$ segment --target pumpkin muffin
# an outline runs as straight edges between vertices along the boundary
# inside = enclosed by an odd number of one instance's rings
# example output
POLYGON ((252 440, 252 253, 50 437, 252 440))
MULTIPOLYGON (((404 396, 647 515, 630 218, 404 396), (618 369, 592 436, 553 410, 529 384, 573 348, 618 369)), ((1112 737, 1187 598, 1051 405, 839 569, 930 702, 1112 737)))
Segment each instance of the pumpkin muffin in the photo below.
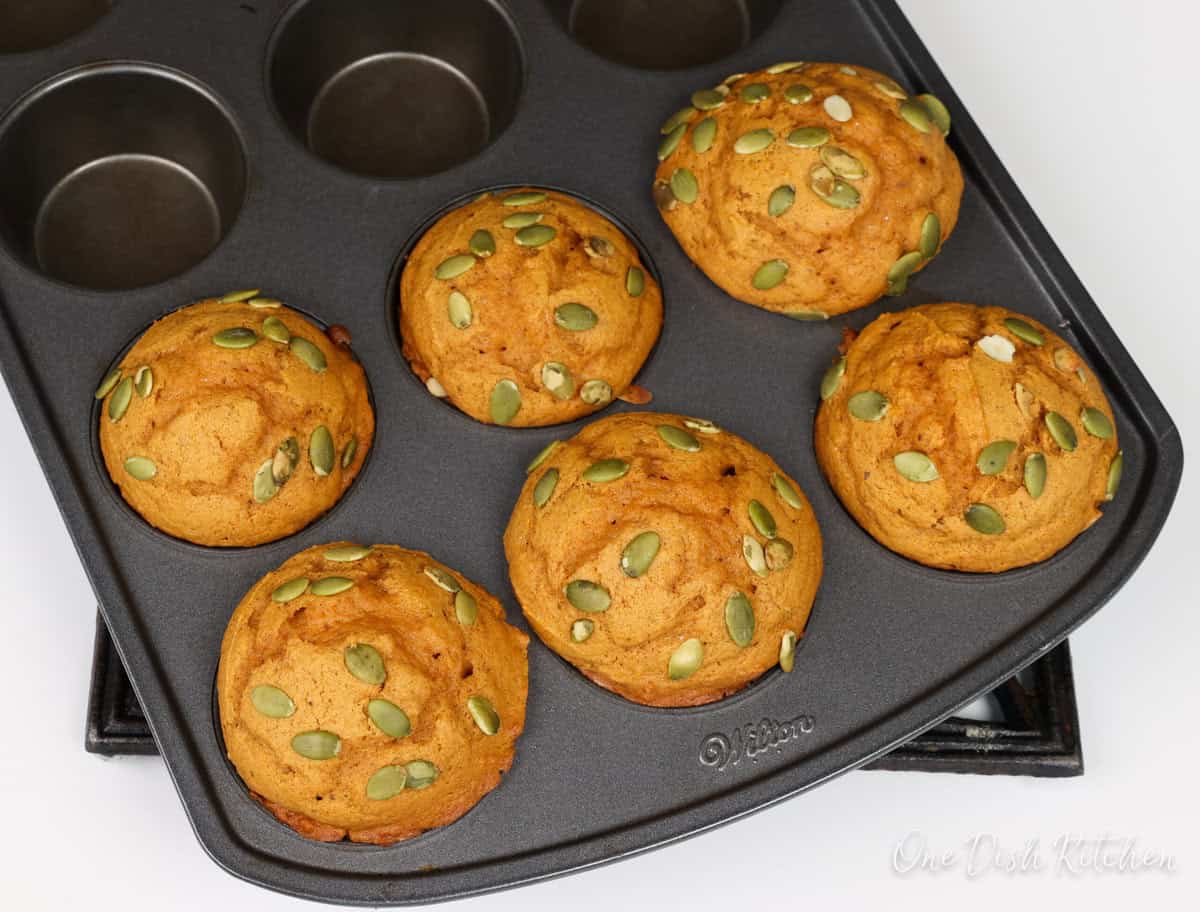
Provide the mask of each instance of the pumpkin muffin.
POLYGON ((815 434, 816 455, 828 479, 848 511, 881 545, 930 567, 979 572, 997 572, 1037 562, 1054 555, 1101 516, 1098 506, 1115 496, 1123 464, 1112 411, 1096 376, 1068 344, 1043 324, 1005 308, 941 302, 878 317, 853 339, 823 377, 815 434))
POLYGON ((390 545, 368 547, 343 542, 306 549, 257 582, 235 609, 224 635, 217 678, 220 720, 228 756, 252 794, 281 821, 311 840, 390 844, 457 820, 498 784, 513 762, 516 742, 524 726, 528 679, 525 634, 506 623, 502 606, 487 592, 422 553, 390 545))
POLYGON ((628 396, 634 379, 657 340, 662 325, 662 299, 657 283, 640 261, 636 248, 617 226, 591 208, 564 194, 532 188, 488 192, 443 216, 421 238, 406 261, 400 284, 400 321, 404 356, 428 390, 481 422, 517 426, 536 426, 565 422, 596 411, 618 397, 628 396))
POLYGON ((544 642, 594 682, 640 704, 685 707, 713 702, 739 690, 776 664, 790 673, 797 641, 806 625, 823 569, 821 536, 812 509, 800 489, 772 459, 742 439, 706 421, 669 414, 625 413, 591 423, 567 442, 553 443, 535 458, 504 537, 512 584, 529 623, 544 642))
POLYGON ((963 185, 959 164, 946 142, 951 122, 945 106, 932 95, 912 96, 884 74, 858 66, 795 62, 732 76, 716 87, 701 89, 662 126, 653 194, 662 216, 687 254, 714 283, 739 300, 799 319, 821 319, 868 305, 883 295, 904 293, 909 276, 929 262, 956 225, 963 185))
POLYGON ((157 321, 142 335, 95 392, 101 403, 98 437, 108 473, 129 505, 156 528, 187 541, 210 546, 251 546, 278 539, 302 529, 334 505, 358 475, 373 440, 374 418, 364 371, 348 351, 349 334, 342 327, 331 327, 329 336, 301 314, 249 290, 186 306, 157 321))

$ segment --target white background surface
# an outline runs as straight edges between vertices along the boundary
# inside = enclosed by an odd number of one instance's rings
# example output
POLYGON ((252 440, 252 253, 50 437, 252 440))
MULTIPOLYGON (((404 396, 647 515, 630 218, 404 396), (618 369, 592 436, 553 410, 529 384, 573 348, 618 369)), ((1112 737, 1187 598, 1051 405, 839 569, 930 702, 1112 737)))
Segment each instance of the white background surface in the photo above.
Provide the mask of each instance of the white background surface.
MULTIPOLYGON (((694 840, 584 874, 456 904, 480 912, 506 910, 713 907, 939 907, 968 903, 980 911, 1068 903, 1095 908, 1193 908, 1200 891, 1200 839, 1197 828, 1200 741, 1191 711, 1200 683, 1196 526, 1200 500, 1193 466, 1161 539, 1131 583, 1072 639, 1087 772, 1081 779, 1056 781, 874 772, 852 773, 816 791, 694 840), (1072 875, 1056 869, 1053 841, 1062 835, 1134 837, 1140 847, 1174 855, 1176 871, 1072 875), (963 855, 975 834, 990 834, 1007 851, 1020 852, 1028 839, 1040 841, 1041 870, 1009 875, 988 866, 972 878, 963 855), (959 859, 940 873, 896 874, 891 863, 897 841, 918 830, 937 853, 956 851, 959 859)), ((1187 447, 1196 445, 1200 416, 1197 374, 1200 183, 1196 181, 1200 102, 1195 75, 1198 4, 1160 0, 1145 2, 903 0, 914 25, 1179 425, 1187 447)), ((217 868, 196 843, 163 765, 157 758, 102 759, 83 753, 82 736, 93 632, 94 601, 6 391, 0 394, 0 559, 5 643, 0 678, 3 732, 0 736, 0 904, 11 909, 296 909, 301 903, 242 883, 217 868)))

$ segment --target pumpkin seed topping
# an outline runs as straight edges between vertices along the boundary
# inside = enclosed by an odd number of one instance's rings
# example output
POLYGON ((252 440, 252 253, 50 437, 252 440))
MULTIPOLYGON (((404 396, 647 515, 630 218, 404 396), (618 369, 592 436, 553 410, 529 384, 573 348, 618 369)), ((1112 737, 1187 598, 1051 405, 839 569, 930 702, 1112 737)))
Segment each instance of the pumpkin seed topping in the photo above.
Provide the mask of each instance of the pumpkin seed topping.
POLYGON ((1119 450, 1110 464, 1106 482, 1106 486, 1105 501, 1113 501, 1119 488, 1123 472, 1123 462, 1124 464, 1123 451, 1119 450))
POLYGON ((286 718, 292 716, 295 711, 295 705, 291 698, 281 689, 272 685, 257 685, 251 691, 250 695, 251 703, 258 712, 270 718, 286 718))
POLYGON ((644 531, 633 538, 623 550, 620 561, 620 566, 623 573, 630 578, 639 578, 647 572, 661 546, 661 539, 657 532, 651 531, 644 531))
POLYGON ((854 180, 865 178, 867 174, 866 168, 859 159, 837 146, 825 144, 821 146, 819 154, 821 161, 838 177, 854 180))
POLYGON ((708 152, 714 143, 718 127, 717 121, 711 117, 706 117, 696 125, 692 132, 691 142, 695 153, 702 154, 708 152))
POLYGON ((336 595, 351 589, 355 584, 353 580, 343 577, 332 576, 313 581, 309 588, 310 594, 320 597, 327 597, 336 595))
POLYGON ((341 740, 335 733, 319 730, 298 733, 292 740, 291 745, 293 750, 301 756, 311 760, 320 761, 332 759, 339 755, 341 747, 341 740))
POLYGON ((333 471, 335 459, 335 451, 332 435, 324 425, 320 425, 311 433, 309 445, 309 455, 315 474, 319 477, 326 477, 333 471))
POLYGON ((454 290, 449 293, 447 304, 447 313, 449 321, 457 329, 466 329, 472 324, 473 314, 469 299, 461 292, 454 290))
POLYGON ((817 322, 829 320, 829 315, 819 310, 809 310, 801 310, 786 312, 782 315, 790 319, 801 322, 817 322))
POLYGON ((767 566, 769 570, 773 572, 782 570, 790 564, 794 556, 794 546, 786 540, 781 538, 775 538, 768 542, 764 549, 767 566))
POLYGON ((465 626, 473 625, 478 615, 478 603, 474 596, 464 589, 460 589, 454 596, 455 615, 458 622, 465 626))
POLYGON ((907 98, 907 94, 901 86, 889 79, 883 79, 873 82, 874 87, 886 95, 897 100, 903 100, 907 98))
POLYGON ((792 105, 806 103, 812 99, 813 95, 812 89, 808 86, 800 83, 796 83, 788 86, 784 91, 784 98, 792 105))
POLYGON ((476 695, 468 698, 467 703, 468 711, 483 734, 490 736, 495 735, 500 729, 501 720, 492 703, 485 697, 476 695))
POLYGON ((759 576, 766 577, 768 573, 764 549, 757 539, 749 535, 744 535, 742 541, 742 550, 743 556, 749 568, 759 576))
POLYGON ((521 229, 516 232, 514 239, 518 245, 533 248, 542 246, 554 239, 557 233, 556 229, 548 225, 536 224, 521 229))
POLYGON ((607 589, 594 582, 588 580, 578 579, 569 582, 564 589, 564 593, 569 603, 578 610, 587 613, 600 613, 605 611, 611 606, 611 597, 607 589))
POLYGON ((687 640, 674 650, 669 660, 668 667, 668 675, 671 680, 683 680, 691 676, 700 666, 703 660, 703 647, 699 639, 693 638, 687 640))
POLYGON ((780 185, 769 195, 767 210, 769 215, 773 217, 779 217, 788 211, 794 203, 796 194, 793 185, 780 185))
POLYGON ((134 386, 139 397, 143 399, 148 398, 153 389, 154 383, 154 379, 152 371, 149 366, 143 366, 138 368, 134 375, 134 386))
POLYGON ((1053 353, 1053 360, 1056 368, 1067 373, 1078 371, 1082 372, 1082 362, 1078 355, 1072 350, 1066 347, 1060 347, 1053 353))
POLYGON ((698 452, 701 447, 699 440, 691 434, 684 430, 673 425, 658 425, 656 429, 661 439, 672 448, 688 452, 698 452))
POLYGON ((976 344, 979 349, 992 359, 1002 363, 1011 363, 1015 352, 1015 345, 1005 337, 993 334, 981 338, 976 344))
POLYGON ((536 507, 540 508, 544 506, 552 496, 559 480, 559 469, 551 467, 545 472, 535 485, 532 492, 533 501, 536 507))
POLYGON ((684 423, 685 427, 707 435, 718 435, 722 430, 714 423, 706 419, 689 418, 685 418, 684 423))
POLYGON ((823 105, 825 112, 834 120, 838 122, 847 122, 852 118, 853 114, 852 108, 849 102, 843 96, 836 94, 828 96, 824 101, 823 105))
POLYGON ((869 422, 875 422, 881 420, 886 414, 890 405, 889 400, 882 394, 876 391, 864 391, 851 396, 848 402, 848 409, 851 415, 857 419, 869 422))
POLYGON ((903 254, 887 272, 887 294, 892 296, 903 294, 906 290, 908 280, 912 274, 923 261, 925 257, 918 251, 914 251, 903 254))
POLYGON ((403 791, 407 782, 407 773, 405 767, 401 765, 387 765, 379 769, 371 775, 366 784, 365 793, 368 799, 379 801, 391 799, 403 791))
POLYGON ((526 466, 526 475, 530 474, 538 468, 548 457, 552 451, 558 447, 562 442, 558 440, 553 440, 537 453, 532 461, 526 466))
POLYGON ((917 483, 928 483, 936 480, 940 477, 937 467, 925 453, 913 450, 897 453, 893 458, 894 465, 898 473, 907 480, 917 483))
POLYGON ((739 94, 742 101, 751 104, 757 104, 766 99, 770 96, 770 90, 769 86, 763 83, 752 83, 745 86, 740 90, 739 94))
POLYGON ((796 509, 802 509, 804 506, 804 501, 799 493, 789 480, 779 473, 773 473, 771 480, 772 485, 778 495, 786 504, 796 509))
POLYGON ((721 107, 725 102, 725 96, 720 92, 712 88, 697 90, 691 97, 692 105, 697 109, 704 111, 715 109, 721 107))
POLYGON ((1085 430, 1092 436, 1102 439, 1108 439, 1112 437, 1114 432, 1113 426, 1108 417, 1101 411, 1093 407, 1084 407, 1081 413, 1080 421, 1085 430))
POLYGON ((275 588, 270 596, 275 603, 288 603, 306 592, 309 586, 309 580, 305 577, 298 577, 282 584, 275 588))
POLYGON ((496 248, 494 239, 491 233, 485 229, 478 229, 472 235, 468 243, 468 247, 472 254, 480 258, 485 258, 489 257, 495 253, 496 248))
POLYGON ((727 600, 724 610, 726 629, 734 643, 740 647, 745 647, 752 641, 756 624, 755 616, 750 601, 743 592, 735 592, 727 600))
POLYGON ((320 348, 307 339, 297 336, 292 336, 288 344, 290 352, 297 357, 313 371, 320 374, 327 369, 327 360, 320 348))
POLYGON ((917 96, 917 100, 926 110, 930 119, 944 136, 950 132, 951 120, 949 112, 945 105, 934 95, 926 93, 917 96))
POLYGON ((626 279, 626 290, 629 295, 633 297, 640 297, 643 292, 645 285, 645 275, 642 269, 636 266, 630 266, 627 272, 626 279))
POLYGON ((126 472, 136 480, 146 481, 155 477, 157 473, 157 467, 154 461, 147 457, 141 456, 132 456, 125 459, 123 465, 126 472))
POLYGON ((560 362, 546 362, 543 366, 541 373, 541 378, 543 385, 552 395, 561 400, 567 400, 573 396, 575 387, 573 378, 568 368, 560 362))
POLYGON ((670 134, 680 126, 686 126, 698 113, 696 109, 690 106, 687 106, 677 111, 668 118, 662 125, 660 129, 660 134, 665 135, 670 134))
POLYGON ((554 321, 557 326, 568 331, 578 332, 592 329, 598 323, 598 316, 591 308, 579 303, 572 302, 560 305, 554 311, 554 321))
POLYGON ((996 440, 983 448, 977 460, 977 468, 982 475, 998 475, 1004 470, 1010 456, 1017 446, 1016 442, 1011 440, 996 440))
POLYGON ((580 643, 585 642, 594 633, 595 625, 593 621, 589 619, 580 619, 573 622, 570 631, 570 635, 573 642, 580 643))
POLYGON ((439 775, 439 770, 433 763, 425 760, 415 760, 406 764, 405 769, 407 777, 407 788, 418 790, 423 789, 433 784, 439 775))
POLYGON ((544 202, 547 198, 547 193, 540 191, 524 191, 510 194, 502 199, 502 204, 511 207, 516 207, 544 202))
POLYGON ((1014 398, 1019 410, 1025 417, 1030 418, 1034 417, 1034 407, 1036 402, 1036 398, 1033 393, 1026 388, 1023 384, 1017 381, 1014 385, 1014 398))
POLYGON ((595 406, 601 406, 610 402, 613 397, 612 387, 605 381, 597 379, 585 381, 580 390, 580 398, 587 404, 595 406))
POLYGON ((676 126, 661 140, 657 149, 657 157, 660 161, 664 161, 675 151, 687 128, 687 123, 681 123, 676 126))
POLYGON ((607 258, 612 256, 615 252, 615 247, 612 242, 602 237, 596 236, 590 236, 584 244, 584 250, 587 255, 592 258, 607 258))
POLYGON ((509 229, 518 229, 539 223, 544 217, 542 213, 536 212, 518 212, 506 217, 502 222, 502 226, 509 229))
POLYGON ((1044 335, 1029 323, 1023 320, 1009 317, 1004 320, 1005 327, 1021 340, 1036 347, 1044 344, 1045 340, 1044 335))
POLYGON ((335 562, 356 562, 365 558, 373 552, 373 546, 364 546, 356 544, 333 547, 325 551, 323 557, 327 560, 335 562))
POLYGON ((521 404, 521 393, 515 382, 509 379, 502 379, 495 384, 491 393, 489 406, 491 420, 498 425, 509 425, 519 411, 521 404))
POLYGON ((430 376, 425 382, 426 389, 432 395, 437 398, 446 398, 448 394, 443 385, 434 377, 430 376))
POLYGON ((224 295, 217 299, 219 303, 240 303, 256 297, 262 290, 257 289, 250 289, 234 291, 224 295))
POLYGON ((121 369, 118 367, 109 372, 101 382, 94 394, 95 400, 103 400, 117 385, 121 379, 122 373, 121 369))
POLYGON ((345 648, 343 653, 345 667, 354 677, 365 683, 376 686, 381 685, 385 682, 387 676, 383 658, 377 650, 368 644, 359 643, 345 648))
POLYGON ((245 349, 254 346, 259 340, 258 334, 250 328, 238 326, 221 330, 212 337, 212 341, 216 346, 227 349, 245 349))
POLYGON ((450 573, 439 567, 430 565, 423 568, 424 574, 439 587, 448 592, 452 593, 456 593, 460 591, 462 587, 458 580, 450 573))
POLYGON ((277 449, 272 459, 272 476, 277 484, 282 485, 291 477, 300 460, 300 453, 298 441, 293 437, 289 437, 282 442, 277 449))
POLYGON ((840 387, 846 370, 847 360, 843 355, 831 364, 823 376, 820 386, 820 398, 824 401, 832 397, 840 387))
POLYGON ((249 307, 258 310, 270 310, 282 308, 282 302, 276 299, 261 297, 254 297, 246 302, 249 307))
POLYGON ((476 257, 470 254, 456 254, 444 260, 436 267, 435 276, 438 280, 448 281, 462 275, 473 267, 477 261, 476 257))
POLYGON ((789 270, 789 264, 784 259, 773 259, 765 262, 757 269, 752 278, 752 284, 754 288, 763 291, 772 289, 784 281, 789 270))
POLYGON ((794 631, 788 630, 782 634, 779 655, 779 664, 782 671, 786 673, 792 672, 794 667, 794 660, 797 641, 797 635, 794 631))
POLYGON ((1045 457, 1042 453, 1031 453, 1026 459, 1023 471, 1023 483, 1030 497, 1036 499, 1043 493, 1047 477, 1047 463, 1045 457))
POLYGON ((831 136, 830 131, 822 127, 801 127, 791 131, 788 135, 786 141, 788 145, 797 148, 814 148, 822 146, 830 140, 831 136))
POLYGON ((898 110, 899 115, 913 128, 922 133, 929 133, 933 125, 927 108, 918 101, 911 99, 906 99, 900 102, 898 110))
POLYGON ((979 533, 987 535, 995 535, 1003 533, 1006 528, 1003 518, 993 507, 980 503, 972 503, 965 512, 964 517, 969 526, 979 533))
POLYGON ((740 135, 734 144, 734 151, 740 155, 755 154, 768 148, 774 141, 774 134, 769 128, 760 128, 740 135))
POLYGON ((922 223, 918 245, 918 250, 922 257, 927 260, 935 255, 941 242, 941 229, 940 220, 936 213, 929 212, 922 223))
POLYGON ((674 198, 682 203, 689 205, 695 202, 699 194, 699 186, 696 177, 688 168, 678 168, 671 175, 669 185, 674 198))
POLYGON ((278 493, 279 487, 274 477, 273 469, 274 459, 269 459, 258 468, 253 478, 252 485, 252 492, 254 499, 257 503, 264 503, 270 500, 278 493))
MULTIPOLYGON (((773 75, 794 71, 805 66, 805 63, 800 61, 791 61, 778 63, 771 65, 766 68, 766 72, 773 75)), ((740 78, 747 74, 736 74, 740 78)))
POLYGON ((1067 419, 1057 412, 1050 411, 1045 414, 1044 422, 1052 437, 1062 450, 1070 453, 1077 448, 1077 434, 1067 419))
POLYGON ((291 334, 286 325, 278 317, 270 316, 265 319, 262 325, 262 335, 266 338, 277 343, 286 345, 291 338, 291 334))
POLYGON ((809 184, 814 193, 825 202, 835 208, 844 209, 849 209, 857 207, 861 200, 861 196, 857 189, 845 182, 838 179, 827 166, 820 164, 814 166, 809 172, 809 184))
POLYGON ((769 539, 773 539, 777 533, 776 521, 768 509, 759 500, 751 499, 748 505, 748 514, 752 523, 759 533, 769 539))
POLYGON ((594 483, 605 483, 617 480, 625 476, 631 468, 627 462, 618 458, 609 458, 595 462, 582 472, 583 480, 594 483))

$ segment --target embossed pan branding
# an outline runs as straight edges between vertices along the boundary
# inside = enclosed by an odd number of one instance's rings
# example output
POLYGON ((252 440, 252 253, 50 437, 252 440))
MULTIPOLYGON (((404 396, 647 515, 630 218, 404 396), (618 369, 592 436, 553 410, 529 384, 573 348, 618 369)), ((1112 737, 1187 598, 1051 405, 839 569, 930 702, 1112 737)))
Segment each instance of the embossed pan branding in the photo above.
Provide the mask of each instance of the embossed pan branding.
POLYGON ((782 753, 784 747, 798 741, 803 736, 811 733, 815 727, 815 717, 803 714, 784 722, 768 718, 736 728, 728 735, 720 732, 709 734, 701 742, 698 755, 700 764, 720 772, 747 759, 756 764, 759 757, 772 752, 782 753))

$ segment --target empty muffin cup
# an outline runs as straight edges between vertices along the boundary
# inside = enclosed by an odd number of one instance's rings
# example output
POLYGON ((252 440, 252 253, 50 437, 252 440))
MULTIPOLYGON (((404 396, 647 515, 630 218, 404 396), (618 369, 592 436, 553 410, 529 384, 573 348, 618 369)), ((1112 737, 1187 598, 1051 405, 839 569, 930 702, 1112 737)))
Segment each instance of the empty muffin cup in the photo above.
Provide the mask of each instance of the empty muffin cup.
POLYGON ((694 0, 684 3, 673 0, 546 0, 555 16, 576 41, 600 55, 621 64, 648 69, 678 69, 711 63, 742 48, 766 28, 778 11, 782 0, 694 0))
POLYGON ((111 0, 5 0, 0 5, 0 54, 18 53, 38 50, 54 46, 83 31, 103 17, 111 9, 111 0))
POLYGON ((352 173, 386 179, 418 177, 443 171, 473 157, 512 122, 523 78, 522 53, 511 22, 496 4, 487 0, 440 0, 436 3, 398 3, 393 0, 311 0, 298 6, 277 31, 270 56, 270 89, 277 108, 288 129, 317 156, 352 173))
POLYGON ((205 257, 224 236, 241 207, 246 185, 244 148, 229 114, 207 90, 178 72, 147 64, 122 62, 86 66, 52 79, 23 97, 0 125, 0 233, 18 259, 51 278, 93 290, 127 289, 152 284, 182 273, 205 257))

